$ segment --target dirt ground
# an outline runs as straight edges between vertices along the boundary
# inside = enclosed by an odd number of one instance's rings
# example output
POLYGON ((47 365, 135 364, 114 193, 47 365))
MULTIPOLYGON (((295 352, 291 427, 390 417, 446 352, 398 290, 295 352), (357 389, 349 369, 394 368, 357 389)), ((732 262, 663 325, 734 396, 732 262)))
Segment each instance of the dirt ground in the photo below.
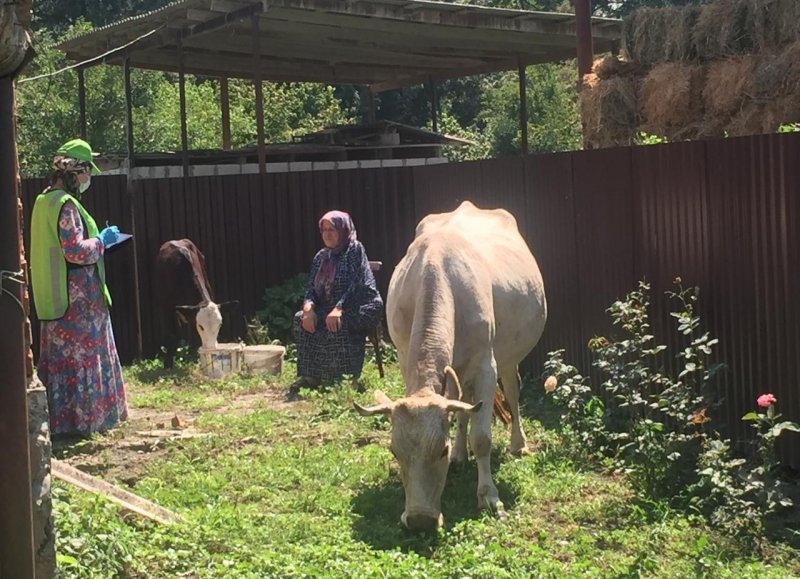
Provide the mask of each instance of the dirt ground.
MULTIPOLYGON (((89 474, 101 477, 105 481, 125 487, 133 487, 142 476, 147 463, 165 453, 166 440, 177 440, 208 436, 212 434, 199 431, 193 425, 199 413, 187 412, 166 412, 148 408, 137 408, 130 406, 128 419, 121 427, 104 436, 91 439, 53 438, 53 456, 89 474)), ((229 403, 211 412, 242 415, 266 408, 281 410, 298 410, 305 404, 301 401, 286 402, 284 389, 269 387, 261 391, 232 398, 229 403)))

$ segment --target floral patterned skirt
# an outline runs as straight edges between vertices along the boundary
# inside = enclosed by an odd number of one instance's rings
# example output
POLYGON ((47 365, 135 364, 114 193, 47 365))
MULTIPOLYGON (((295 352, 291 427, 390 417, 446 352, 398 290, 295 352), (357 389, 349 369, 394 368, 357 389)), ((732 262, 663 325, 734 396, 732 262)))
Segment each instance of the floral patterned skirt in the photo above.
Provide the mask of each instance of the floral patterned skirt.
POLYGON ((108 430, 127 418, 127 406, 120 362, 116 348, 108 309, 100 293, 99 284, 79 284, 70 271, 70 307, 61 319, 41 322, 40 353, 37 368, 38 376, 47 388, 51 433, 86 434, 108 430))

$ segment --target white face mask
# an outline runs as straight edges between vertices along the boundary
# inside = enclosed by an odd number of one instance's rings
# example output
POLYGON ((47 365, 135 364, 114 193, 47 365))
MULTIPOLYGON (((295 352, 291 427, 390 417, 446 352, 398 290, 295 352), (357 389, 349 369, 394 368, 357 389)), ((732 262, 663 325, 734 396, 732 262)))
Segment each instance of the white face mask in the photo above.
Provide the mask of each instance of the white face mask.
POLYGON ((88 175, 86 182, 82 183, 79 185, 79 189, 80 193, 84 193, 90 186, 91 182, 91 175, 88 175))

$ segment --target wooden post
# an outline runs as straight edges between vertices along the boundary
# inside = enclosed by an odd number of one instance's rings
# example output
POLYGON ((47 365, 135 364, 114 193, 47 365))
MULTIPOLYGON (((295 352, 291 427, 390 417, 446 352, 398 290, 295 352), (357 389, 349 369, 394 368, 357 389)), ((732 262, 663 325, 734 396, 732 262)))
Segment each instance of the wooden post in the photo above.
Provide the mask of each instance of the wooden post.
POLYGON ((433 132, 438 132, 438 102, 437 95, 436 84, 432 76, 429 80, 430 93, 431 107, 431 114, 432 128, 433 132))
POLYGON ((573 4, 575 9, 578 71, 579 77, 578 81, 580 87, 583 77, 591 72, 593 56, 593 46, 591 20, 591 13, 590 0, 573 0, 573 4))
POLYGON ((14 79, 11 75, 0 78, 0 272, 0 317, 3 321, 3 329, 0 333, 0 366, 3 372, 0 381, 0 438, 3 442, 3 450, 0 454, 0 548, 0 574, 4 579, 35 577, 35 551, 29 449, 25 333, 26 315, 22 304, 23 294, 22 277, 14 274, 22 270, 20 241, 18 164, 15 137, 15 96, 14 79))
POLYGON ((79 105, 79 125, 80 137, 84 140, 88 140, 87 136, 88 134, 87 127, 86 104, 85 72, 83 67, 79 67, 77 70, 78 77, 79 105))
POLYGON ((368 92, 367 94, 368 98, 368 102, 367 119, 368 123, 373 124, 376 122, 376 115, 375 96, 371 89, 368 86, 368 92))
POLYGON ((143 352, 142 331, 141 306, 138 253, 137 246, 140 241, 137 238, 137 230, 135 220, 135 205, 134 200, 135 190, 133 178, 133 172, 135 165, 135 159, 132 108, 132 97, 130 67, 130 59, 127 55, 123 61, 124 88, 126 107, 126 132, 128 169, 126 179, 126 190, 131 218, 132 233, 134 237, 133 249, 134 269, 134 305, 136 313, 136 335, 137 357, 141 358, 143 352))
POLYGON ((132 111, 132 101, 130 56, 126 56, 123 61, 124 88, 126 107, 126 130, 127 158, 129 170, 129 178, 131 171, 135 165, 134 141, 132 111))
POLYGON ((519 119, 521 135, 521 152, 524 156, 529 153, 528 132, 527 93, 526 76, 526 68, 521 59, 518 62, 519 97, 520 102, 519 113, 519 119))
POLYGON ((184 179, 184 187, 185 185, 185 179, 189 173, 188 146, 187 116, 186 109, 184 49, 182 39, 179 31, 177 40, 178 48, 179 70, 179 97, 181 136, 181 149, 182 175, 184 179))
POLYGON ((259 13, 256 13, 251 16, 252 32, 253 56, 255 95, 256 115, 257 125, 258 155, 259 171, 262 175, 266 174, 266 156, 264 126, 263 94, 262 77, 260 67, 260 52, 259 13))
POLYGON ((220 78, 220 103, 221 111, 222 133, 222 146, 223 150, 231 150, 231 135, 230 116, 229 93, 228 78, 220 78))

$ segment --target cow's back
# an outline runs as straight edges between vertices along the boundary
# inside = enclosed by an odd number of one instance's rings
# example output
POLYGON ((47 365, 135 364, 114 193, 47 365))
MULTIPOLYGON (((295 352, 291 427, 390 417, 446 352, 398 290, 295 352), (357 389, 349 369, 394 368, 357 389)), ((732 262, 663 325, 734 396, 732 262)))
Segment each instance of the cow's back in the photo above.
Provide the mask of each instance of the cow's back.
POLYGON ((546 305, 542 280, 537 263, 519 232, 515 218, 504 209, 482 210, 465 201, 453 212, 426 216, 418 225, 414 241, 393 274, 387 298, 387 314, 390 330, 400 335, 410 333, 409 313, 413 308, 414 296, 419 290, 425 271, 440 264, 450 278, 450 284, 459 288, 454 295, 454 306, 457 312, 481 310, 480 315, 491 316, 495 329, 493 346, 498 363, 517 363, 535 346, 542 333, 546 317, 546 305), (463 262, 464 267, 453 267, 447 264, 456 261, 463 262))

